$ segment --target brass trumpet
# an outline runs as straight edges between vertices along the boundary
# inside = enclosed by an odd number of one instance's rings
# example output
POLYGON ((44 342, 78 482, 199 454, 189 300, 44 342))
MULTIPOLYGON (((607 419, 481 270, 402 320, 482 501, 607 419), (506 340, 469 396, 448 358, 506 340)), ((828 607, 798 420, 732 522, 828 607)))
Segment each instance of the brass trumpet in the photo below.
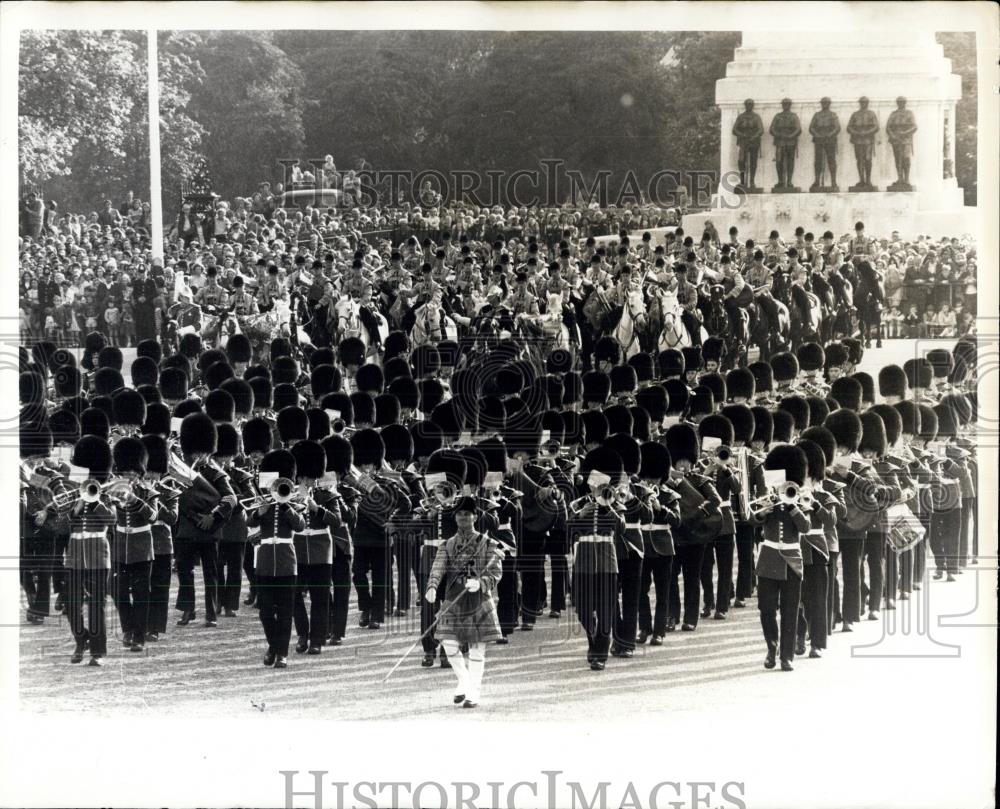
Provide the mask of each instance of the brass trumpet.
POLYGON ((336 419, 331 424, 331 431, 333 435, 349 436, 355 432, 356 428, 349 426, 344 419, 336 419))

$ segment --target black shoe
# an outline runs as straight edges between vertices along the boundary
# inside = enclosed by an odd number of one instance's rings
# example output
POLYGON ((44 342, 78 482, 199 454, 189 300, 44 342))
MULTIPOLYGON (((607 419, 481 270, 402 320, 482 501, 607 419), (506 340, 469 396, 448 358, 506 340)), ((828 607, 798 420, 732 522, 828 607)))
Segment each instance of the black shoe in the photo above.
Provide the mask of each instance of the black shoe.
POLYGON ((322 652, 322 647, 313 645, 310 645, 307 652, 310 655, 320 655, 322 652))
POLYGON ((713 620, 726 620, 727 614, 723 612, 716 611, 713 616, 713 620))
POLYGON ((465 700, 465 694, 457 694, 453 696, 453 703, 456 705, 462 704, 465 700))
POLYGON ((676 627, 676 621, 672 618, 668 618, 666 629, 666 632, 671 632, 675 631, 676 627))
POLYGON ((806 648, 804 639, 800 641, 797 639, 794 650, 794 654, 800 656, 806 654, 806 648))
POLYGON ((650 646, 662 646, 664 639, 663 635, 657 634, 653 634, 650 640, 650 646))
POLYGON ((746 608, 746 604, 744 600, 740 599, 736 599, 733 604, 733 608, 741 609, 746 608))
POLYGON ((70 659, 70 664, 77 664, 83 661, 84 647, 82 644, 77 644, 77 645, 70 659))
POLYGON ((54 609, 57 614, 65 612, 65 602, 62 594, 57 596, 54 609))
POLYGON ((687 623, 683 623, 681 627, 682 631, 695 631, 696 627, 695 625, 687 623))
POLYGON ((276 654, 272 651, 268 651, 264 657, 263 661, 264 665, 269 667, 274 665, 276 660, 276 654))
POLYGON ((852 623, 844 621, 841 631, 844 632, 853 632, 852 623))
POLYGON ((300 637, 297 642, 295 649, 296 653, 301 654, 305 653, 308 649, 309 645, 308 639, 304 637, 300 637))
POLYGON ((933 579, 935 580, 939 580, 943 578, 943 572, 941 571, 935 571, 933 575, 933 579))
POLYGON ((640 631, 636 639, 636 643, 639 645, 644 645, 647 641, 649 637, 650 633, 644 631, 640 631))
POLYGON ((505 645, 509 644, 509 638, 505 636, 495 639, 495 644, 500 645, 505 645))
POLYGON ((196 613, 193 611, 184 611, 181 618, 177 622, 177 626, 186 626, 196 617, 196 613))
POLYGON ((44 623, 44 616, 34 614, 29 612, 26 616, 27 622, 36 625, 40 625, 44 623))
POLYGON ((468 699, 465 699, 462 705, 463 709, 473 709, 477 707, 478 703, 468 699))
POLYGON ((765 669, 773 669, 776 664, 776 656, 777 648, 776 644, 772 644, 768 643, 768 650, 765 658, 764 665, 765 669))
POLYGON ((794 671, 793 670, 792 662, 783 658, 781 660, 781 671, 786 672, 794 671))
POLYGON ((144 643, 140 640, 133 640, 130 646, 130 652, 140 652, 144 651, 144 643))
POLYGON ((605 670, 605 662, 598 660, 593 660, 590 665, 591 670, 597 671, 601 671, 605 670))
POLYGON ((621 647, 615 650, 612 650, 612 655, 616 657, 628 659, 634 657, 634 650, 627 648, 621 647))
POLYGON ((243 604, 247 606, 251 606, 255 605, 256 598, 254 595, 250 595, 245 599, 243 600, 243 604))
POLYGON ((203 625, 207 628, 214 628, 218 626, 217 620, 213 619, 207 619, 203 625))
POLYGON ((287 661, 285 656, 279 655, 275 658, 274 668, 278 669, 282 669, 287 668, 287 661))
POLYGON ((236 617, 237 613, 236 610, 227 607, 224 610, 224 617, 236 617))
POLYGON ((561 617, 561 610, 553 609, 549 611, 548 616, 550 618, 557 619, 561 617))
POLYGON ((422 667, 432 667, 434 664, 434 659, 435 659, 433 654, 424 654, 423 658, 421 663, 422 667))
POLYGON ((368 630, 379 630, 381 626, 380 622, 376 620, 373 620, 368 623, 368 630))
POLYGON ((132 643, 132 634, 129 632, 124 632, 122 638, 122 646, 125 648, 129 648, 132 643))
POLYGON ((146 637, 146 641, 157 642, 161 639, 158 632, 147 632, 146 637))
POLYGON ((334 646, 341 646, 343 642, 342 638, 334 637, 327 642, 327 645, 334 646))
POLYGON ((445 669, 451 669, 452 665, 445 654, 442 652, 440 659, 440 668, 445 669))
POLYGON ((93 667, 98 667, 103 666, 103 662, 101 657, 96 656, 92 656, 89 661, 89 665, 93 667))
POLYGON ((522 623, 520 627, 521 631, 533 631, 534 627, 534 623, 522 623))
POLYGON ((887 611, 892 611, 896 609, 895 602, 894 600, 887 600, 884 609, 887 611))
POLYGON ((810 659, 814 659, 821 658, 821 654, 818 649, 814 647, 810 649, 808 656, 810 659))
POLYGON ((699 615, 703 618, 707 618, 711 616, 712 612, 712 607, 705 605, 699 615))
POLYGON ((407 610, 397 608, 393 612, 393 617, 405 617, 407 614, 407 610))
POLYGON ((952 582, 956 581, 956 577, 953 574, 949 573, 946 578, 945 582, 952 582))
POLYGON ((364 628, 369 625, 370 615, 368 611, 362 611, 360 615, 359 622, 359 627, 364 628))

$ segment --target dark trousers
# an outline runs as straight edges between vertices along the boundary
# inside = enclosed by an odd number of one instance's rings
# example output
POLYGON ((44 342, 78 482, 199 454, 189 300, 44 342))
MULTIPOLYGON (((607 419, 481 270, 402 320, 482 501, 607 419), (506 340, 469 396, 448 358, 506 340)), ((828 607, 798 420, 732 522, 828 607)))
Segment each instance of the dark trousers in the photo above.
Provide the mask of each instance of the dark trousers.
POLYGON ((864 545, 864 558, 867 562, 868 574, 868 605, 869 611, 876 611, 880 609, 883 591, 884 579, 885 550, 887 542, 885 534, 880 531, 869 531, 866 537, 864 545))
POLYGON ((566 607, 566 596, 569 578, 567 556, 569 550, 566 541, 565 531, 554 529, 549 532, 545 542, 545 553, 549 559, 551 575, 551 594, 547 596, 545 579, 543 574, 540 586, 541 592, 541 604, 548 600, 550 610, 564 611, 566 607))
POLYGON ((107 595, 109 573, 108 569, 66 569, 68 590, 66 608, 67 619, 77 644, 89 642, 90 655, 103 657, 107 651, 107 640, 104 608, 107 595), (86 622, 83 613, 85 593, 89 595, 86 622))
POLYGON ((671 581, 669 593, 669 615, 676 622, 681 620, 680 592, 678 583, 682 576, 684 593, 683 623, 693 626, 697 626, 699 615, 700 587, 700 573, 705 546, 700 544, 677 545, 671 571, 671 581))
POLYGON ((885 566, 884 595, 886 603, 894 602, 901 593, 910 593, 912 585, 913 549, 897 553, 888 547, 885 552, 885 566))
POLYGON ((958 573, 958 554, 960 539, 960 524, 962 512, 962 508, 952 508, 945 511, 935 512, 931 519, 930 544, 937 572, 958 573))
POLYGON ((628 551, 623 559, 619 559, 618 586, 619 598, 616 599, 615 634, 614 640, 617 646, 623 649, 634 649, 636 645, 641 572, 643 558, 633 551, 628 551))
POLYGON ((647 552, 643 560, 640 587, 638 624, 641 631, 649 634, 662 635, 666 633, 669 597, 671 582, 672 556, 662 556, 653 552, 647 552), (649 593, 651 584, 655 587, 655 615, 651 610, 649 593))
POLYGON ((913 549, 913 584, 917 585, 922 583, 926 572, 927 556, 927 551, 930 544, 930 531, 931 527, 930 520, 925 523, 922 521, 927 531, 924 538, 913 549))
MULTIPOLYGON (((969 498, 965 501, 968 504, 971 518, 970 533, 971 558, 978 561, 979 549, 978 520, 978 496, 969 498)), ((978 491, 978 474, 975 478, 975 483, 978 491)))
POLYGON ((961 502, 961 523, 959 540, 958 563, 959 567, 966 567, 969 561, 971 524, 970 523, 970 510, 973 498, 963 498, 961 502))
POLYGON ((389 574, 390 555, 388 547, 383 545, 367 546, 358 544, 354 548, 353 571, 353 580, 357 594, 359 609, 364 613, 368 613, 371 621, 384 622, 386 599, 385 595, 389 574))
POLYGON ((521 575, 521 619, 524 624, 534 624, 542 608, 544 579, 545 544, 547 538, 545 534, 524 531, 518 557, 518 565, 521 575))
POLYGON ((393 548, 393 554, 396 560, 397 577, 396 586, 396 607, 403 611, 410 609, 411 589, 411 574, 413 579, 419 581, 418 571, 419 567, 419 546, 411 539, 398 536, 393 548))
POLYGON ((754 546, 755 530, 753 525, 737 523, 735 541, 738 566, 737 571, 735 595, 737 599, 744 601, 752 596, 756 578, 754 564, 754 546))
POLYGON ((55 565, 55 539, 32 537, 21 537, 21 583, 27 599, 27 611, 30 615, 43 617, 50 615, 50 603, 53 584, 53 572, 55 565))
POLYGON ((332 575, 332 565, 326 564, 298 565, 297 585, 294 604, 294 620, 296 633, 299 638, 307 638, 311 646, 319 647, 323 645, 328 632, 332 575), (310 607, 308 613, 305 607, 305 593, 309 593, 310 607))
POLYGON ((801 606, 797 629, 797 637, 804 642, 807 628, 811 647, 821 650, 826 648, 828 631, 828 569, 826 561, 818 564, 805 565, 801 591, 801 606))
POLYGON ((150 583, 149 611, 147 628, 149 632, 166 633, 169 606, 169 595, 171 579, 172 554, 167 554, 155 555, 151 566, 150 583))
POLYGON ((423 595, 427 589, 429 576, 437 553, 437 547, 424 545, 421 549, 420 563, 418 571, 418 586, 422 597, 421 606, 421 643, 425 654, 434 655, 438 644, 433 631, 428 631, 435 620, 438 611, 440 607, 441 595, 444 591, 444 582, 437 588, 438 598, 430 603, 423 595))
POLYGON ((497 585, 497 608, 498 618, 503 636, 509 635, 518 626, 518 579, 516 569, 516 557, 510 556, 505 556, 502 563, 502 577, 497 585))
POLYGON ((118 611, 122 631, 127 636, 131 636, 134 642, 143 643, 148 625, 152 560, 127 564, 117 564, 113 576, 113 584, 112 588, 113 598, 118 611))
POLYGON ((245 542, 221 542, 219 546, 218 575, 219 599, 223 608, 235 611, 239 609, 242 581, 242 569, 244 558, 245 542))
POLYGON ((351 556, 335 549, 331 571, 332 589, 332 596, 330 600, 330 611, 329 632, 333 638, 342 639, 346 634, 346 627, 349 608, 351 585, 351 556))
POLYGON ((243 571, 246 576, 249 587, 249 597, 254 598, 256 594, 256 575, 254 563, 254 550, 255 546, 248 541, 244 546, 243 563, 243 571))
POLYGON ((843 571, 843 589, 841 614, 844 622, 855 623, 860 620, 861 604, 861 577, 862 555, 865 541, 865 537, 839 537, 841 562, 843 571))
POLYGON ((836 623, 842 620, 840 613, 839 583, 837 577, 837 564, 840 551, 831 551, 829 561, 827 565, 827 623, 828 633, 832 632, 836 623))
POLYGON ((797 622, 802 583, 801 579, 789 570, 786 580, 758 578, 758 601, 761 623, 765 639, 768 644, 778 646, 780 659, 791 661, 794 655, 797 622), (778 615, 780 610, 780 630, 778 615))
POLYGON ((200 559, 204 582, 205 620, 213 620, 217 619, 218 589, 218 543, 213 541, 178 539, 175 543, 175 554, 178 580, 179 584, 177 597, 176 608, 182 611, 195 611, 194 565, 200 559))
POLYGON ((728 612, 732 582, 733 554, 735 542, 733 535, 715 538, 706 548, 702 560, 700 579, 704 602, 706 609, 714 609, 723 614, 728 612), (718 591, 716 595, 713 585, 713 562, 718 568, 718 591))
POLYGON ((575 571, 572 580, 573 603, 579 620, 588 637, 588 660, 606 662, 610 645, 617 590, 617 576, 614 572, 584 573, 575 571))
POLYGON ((296 586, 296 576, 258 576, 258 602, 260 619, 265 633, 269 651, 280 656, 287 656, 292 627, 296 586))

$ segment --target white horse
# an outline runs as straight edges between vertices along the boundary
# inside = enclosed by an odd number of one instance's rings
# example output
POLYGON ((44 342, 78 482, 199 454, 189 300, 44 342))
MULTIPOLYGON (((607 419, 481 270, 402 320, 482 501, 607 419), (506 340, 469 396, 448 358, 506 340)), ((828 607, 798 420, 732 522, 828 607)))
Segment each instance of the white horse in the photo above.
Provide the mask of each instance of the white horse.
POLYGON ((444 339, 457 341, 458 333, 457 326, 452 318, 443 312, 439 304, 433 300, 429 300, 414 310, 415 321, 411 333, 411 343, 413 347, 427 343, 436 343, 444 339))
MULTIPOLYGON (((680 305, 675 291, 659 289, 654 292, 659 302, 660 315, 662 326, 658 340, 658 347, 660 351, 672 348, 684 348, 692 345, 691 336, 682 319, 683 307, 680 305)), ((707 333, 704 327, 699 327, 702 341, 707 340, 707 333)))
MULTIPOLYGON (((343 296, 334 307, 337 314, 337 323, 335 331, 335 339, 337 343, 348 337, 357 337, 364 344, 366 357, 374 351, 368 330, 361 318, 361 303, 350 296, 343 296)), ((376 322, 380 341, 384 341, 389 333, 388 323, 379 312, 370 310, 376 322)))
POLYGON ((646 329, 646 321, 647 317, 642 289, 633 289, 628 292, 619 321, 611 335, 622 348, 623 358, 627 359, 641 352, 641 348, 637 331, 646 329))

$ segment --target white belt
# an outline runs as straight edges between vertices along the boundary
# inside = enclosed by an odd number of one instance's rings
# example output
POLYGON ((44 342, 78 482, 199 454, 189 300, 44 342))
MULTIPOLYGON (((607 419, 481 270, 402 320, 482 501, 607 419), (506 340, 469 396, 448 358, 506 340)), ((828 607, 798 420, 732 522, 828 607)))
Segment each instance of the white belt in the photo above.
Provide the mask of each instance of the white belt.
POLYGON ((606 543, 613 544, 614 540, 612 536, 606 535, 598 535, 591 534, 580 536, 577 541, 579 542, 596 543, 606 543))
POLYGON ((287 538, 283 537, 270 537, 268 538, 263 538, 259 541, 261 545, 285 545, 283 544, 292 545, 294 540, 290 537, 287 538))
POLYGON ((498 525, 498 529, 503 530, 512 530, 512 522, 505 522, 507 523, 502 523, 498 525))
POLYGON ((638 522, 634 522, 632 523, 626 522, 624 526, 626 529, 630 529, 639 530, 642 528, 642 524, 638 522))
POLYGON ((445 543, 446 539, 426 539, 423 544, 426 547, 439 547, 445 543))
POLYGON ((116 526, 116 530, 120 533, 128 535, 132 535, 150 531, 152 526, 146 525, 148 526, 134 527, 128 527, 116 526))
POLYGON ((70 539, 93 539, 106 538, 106 531, 84 531, 82 532, 74 532, 70 534, 70 539))
POLYGON ((322 528, 313 528, 301 530, 296 532, 296 535, 303 536, 318 536, 322 535, 329 536, 329 530, 326 526, 322 528))
POLYGON ((641 530, 648 531, 652 531, 657 530, 661 531, 670 530, 670 525, 666 523, 661 524, 652 523, 648 524, 641 524, 641 530))
POLYGON ((732 503, 728 501, 724 501, 719 504, 719 508, 732 508, 732 503))
POLYGON ((151 525, 157 526, 161 526, 161 527, 169 529, 170 528, 169 524, 163 521, 156 521, 151 525))
POLYGON ((760 543, 765 546, 779 551, 788 550, 800 550, 800 545, 797 543, 788 543, 771 540, 764 540, 760 543))

